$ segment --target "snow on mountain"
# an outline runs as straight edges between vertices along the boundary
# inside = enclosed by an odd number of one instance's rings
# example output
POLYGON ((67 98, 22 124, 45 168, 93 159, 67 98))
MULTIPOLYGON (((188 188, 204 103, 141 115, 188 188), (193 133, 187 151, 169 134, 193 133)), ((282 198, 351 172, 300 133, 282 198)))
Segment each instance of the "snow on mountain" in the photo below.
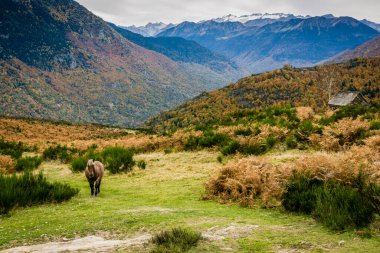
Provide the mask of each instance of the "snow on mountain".
POLYGON ((261 19, 283 19, 304 18, 308 18, 311 16, 305 16, 289 14, 279 13, 267 13, 263 14, 259 13, 252 13, 254 14, 238 16, 230 14, 219 18, 212 19, 213 21, 218 22, 238 22, 245 23, 249 21, 261 19))
POLYGON ((174 26, 176 25, 172 24, 167 24, 160 22, 158 23, 148 23, 147 25, 143 26, 135 26, 121 27, 133 32, 142 35, 146 37, 152 37, 165 30, 174 26))

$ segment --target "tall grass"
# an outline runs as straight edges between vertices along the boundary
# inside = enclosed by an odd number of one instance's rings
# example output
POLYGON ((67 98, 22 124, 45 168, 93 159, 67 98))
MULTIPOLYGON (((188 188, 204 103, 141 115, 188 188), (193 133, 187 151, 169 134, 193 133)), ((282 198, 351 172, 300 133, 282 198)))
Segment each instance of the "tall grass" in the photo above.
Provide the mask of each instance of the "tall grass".
POLYGON ((0 184, 1 188, 0 193, 0 214, 5 214, 16 207, 23 207, 47 203, 59 203, 68 200, 77 194, 80 190, 70 187, 69 185, 56 182, 52 183, 48 182, 42 173, 36 175, 26 172, 21 175, 22 176, 12 175, 13 176, 0 175, 0 184))

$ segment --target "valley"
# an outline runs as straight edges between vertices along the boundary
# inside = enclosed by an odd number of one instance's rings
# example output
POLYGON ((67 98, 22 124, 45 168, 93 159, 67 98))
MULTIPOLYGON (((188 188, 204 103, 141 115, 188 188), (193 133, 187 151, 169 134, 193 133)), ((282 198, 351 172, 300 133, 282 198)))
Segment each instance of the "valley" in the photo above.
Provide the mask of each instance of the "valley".
POLYGON ((272 252, 276 253, 327 252, 378 252, 380 245, 380 23, 374 10, 377 3, 365 4, 349 0, 337 9, 335 0, 326 4, 303 1, 302 5, 284 0, 281 5, 268 2, 236 0, 214 1, 167 1, 1 0, 0 9, 0 252, 140 252, 163 253, 202 252, 272 252), (362 10, 347 11, 354 4, 362 10), (298 10, 305 15, 292 14, 298 10))

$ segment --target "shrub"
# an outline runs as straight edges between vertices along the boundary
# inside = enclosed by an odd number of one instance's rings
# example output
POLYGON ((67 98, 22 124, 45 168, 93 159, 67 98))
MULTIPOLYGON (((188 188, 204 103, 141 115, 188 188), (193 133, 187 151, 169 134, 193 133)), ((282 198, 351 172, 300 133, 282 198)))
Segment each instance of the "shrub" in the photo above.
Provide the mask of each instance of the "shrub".
POLYGON ((147 165, 145 161, 144 160, 141 160, 137 161, 137 167, 143 170, 145 170, 147 165))
POLYGON ((226 145, 221 148, 221 152, 223 155, 227 155, 234 154, 238 151, 240 147, 240 143, 238 141, 234 140, 230 142, 226 145))
POLYGON ((58 182, 52 183, 48 182, 41 172, 39 175, 34 175, 28 172, 24 172, 21 176, 14 175, 10 176, 0 175, 0 183, 1 187, 0 196, 0 214, 6 214, 13 208, 17 206, 22 207, 39 204, 55 202, 59 203, 68 200, 77 194, 79 190, 73 188, 66 184, 56 183, 58 182))
POLYGON ((365 189, 360 189, 342 185, 333 181, 325 183, 325 184, 317 194, 317 199, 315 209, 313 213, 317 220, 318 220, 328 227, 334 230, 343 230, 351 227, 358 228, 365 227, 373 221, 374 215, 376 208, 373 197, 373 189, 375 186, 373 185, 365 189))
POLYGON ((380 121, 371 121, 370 124, 370 130, 380 130, 380 121))
POLYGON ((286 146, 291 149, 297 148, 298 144, 297 139, 294 135, 288 135, 285 140, 286 146))
POLYGON ((321 134, 322 133, 322 129, 317 127, 314 127, 312 121, 310 120, 305 120, 300 123, 298 127, 300 135, 308 136, 312 134, 313 133, 317 133, 321 134))
POLYGON ((116 147, 107 147, 102 153, 103 160, 107 169, 113 174, 114 174, 122 172, 128 172, 132 170, 135 163, 133 159, 133 155, 134 155, 133 151, 130 149, 114 146, 116 147))
POLYGON ((83 156, 81 156, 72 160, 71 165, 71 170, 74 172, 83 172, 85 169, 87 165, 87 161, 88 161, 87 157, 83 156))
POLYGON ((285 188, 284 193, 282 197, 282 204, 287 211, 304 213, 307 214, 311 214, 315 207, 316 201, 316 195, 319 188, 323 183, 323 181, 315 179, 312 179, 307 176, 300 174, 294 174, 289 180, 285 188))
POLYGON ((212 131, 206 131, 203 136, 196 137, 192 136, 190 136, 185 144, 185 150, 193 150, 197 148, 209 148, 215 146, 223 146, 227 144, 230 140, 230 139, 227 135, 220 133, 216 133, 212 131))
POLYGON ((249 128, 245 128, 247 129, 238 129, 235 131, 235 135, 249 136, 253 133, 251 129, 249 128))
POLYGON ((266 151, 267 153, 268 148, 266 144, 267 143, 256 143, 254 144, 242 145, 239 150, 242 154, 251 155, 260 155, 265 153, 266 151))
POLYGON ((265 141, 268 148, 269 149, 273 147, 277 142, 277 138, 271 135, 267 137, 265 141))
POLYGON ((323 125, 328 125, 344 118, 350 118, 355 119, 359 116, 362 115, 366 115, 373 114, 378 112, 380 108, 380 104, 373 104, 369 106, 365 105, 352 105, 339 108, 331 117, 327 118, 322 118, 320 122, 323 125))
POLYGON ((21 157, 23 152, 28 151, 32 151, 32 148, 30 148, 26 146, 22 143, 21 142, 15 143, 17 142, 9 142, 2 139, 0 139, 0 155, 8 155, 12 157, 13 159, 17 159, 21 157))
POLYGON ((373 219, 379 205, 380 188, 372 183, 368 183, 369 179, 360 172, 355 181, 349 185, 345 185, 341 182, 331 179, 324 181, 309 176, 304 174, 296 174, 291 177, 288 182, 285 191, 282 196, 282 204, 286 210, 300 213, 311 214, 319 221, 328 227, 334 230, 343 230, 350 227, 359 228, 367 226, 373 219))
POLYGON ((178 227, 168 231, 163 231, 155 235, 152 239, 151 242, 157 246, 151 251, 152 253, 167 252, 180 253, 189 251, 191 248, 196 246, 198 242, 201 238, 201 234, 199 232, 195 232, 191 230, 178 227))
POLYGON ((42 158, 40 157, 36 156, 34 157, 29 157, 19 158, 16 162, 15 168, 17 172, 26 171, 30 171, 39 167, 39 166, 42 162, 42 158))
POLYGON ((74 148, 70 148, 66 146, 56 145, 58 146, 53 147, 49 147, 43 151, 43 159, 46 160, 59 160, 64 163, 70 162, 73 158, 73 156, 79 152, 78 150, 74 148))

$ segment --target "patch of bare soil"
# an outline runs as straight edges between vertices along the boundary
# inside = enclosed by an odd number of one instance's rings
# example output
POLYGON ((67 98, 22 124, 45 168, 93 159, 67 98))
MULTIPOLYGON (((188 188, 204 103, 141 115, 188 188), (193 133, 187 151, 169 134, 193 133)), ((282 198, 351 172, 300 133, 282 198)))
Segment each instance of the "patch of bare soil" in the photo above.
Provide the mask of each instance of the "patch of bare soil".
POLYGON ((120 213, 130 213, 147 212, 152 212, 165 213, 169 213, 174 211, 175 210, 170 208, 154 207, 143 207, 141 208, 129 209, 119 210, 120 213))
POLYGON ((252 230, 259 228, 259 226, 257 225, 247 225, 231 224, 227 227, 216 226, 209 229, 202 233, 202 236, 206 239, 213 241, 220 240, 222 240, 226 238, 230 238, 235 239, 247 236, 252 232, 252 230))
POLYGON ((132 238, 124 240, 108 240, 98 236, 90 236, 69 241, 63 242, 51 242, 43 244, 34 245, 28 246, 24 246, 8 249, 0 252, 3 253, 36 252, 46 253, 63 252, 107 252, 125 249, 131 247, 141 246, 149 241, 152 237, 148 234, 144 234, 137 237, 132 238))

